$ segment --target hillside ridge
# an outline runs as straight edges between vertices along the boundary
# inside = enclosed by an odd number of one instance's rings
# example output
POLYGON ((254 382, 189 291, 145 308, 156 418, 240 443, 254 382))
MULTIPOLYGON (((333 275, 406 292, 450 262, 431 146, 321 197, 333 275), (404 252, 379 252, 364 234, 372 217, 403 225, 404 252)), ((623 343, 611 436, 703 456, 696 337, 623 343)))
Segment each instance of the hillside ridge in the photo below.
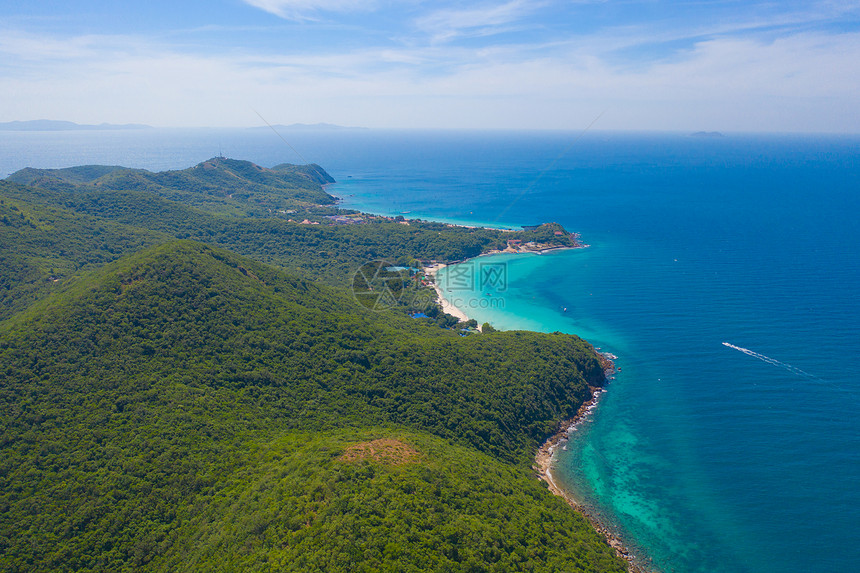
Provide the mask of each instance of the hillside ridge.
MULTIPOLYGON (((535 450, 605 379, 593 347, 575 336, 517 331, 465 336, 444 318, 412 318, 399 307, 378 311, 363 307, 347 288, 312 280, 372 256, 440 253, 450 246, 480 252, 497 234, 425 223, 372 222, 362 225, 310 225, 250 215, 234 216, 191 202, 202 190, 168 187, 187 177, 113 169, 80 168, 37 180, 36 186, 0 181, 0 257, 11 265, 0 269, 4 305, 0 328, 0 569, 11 571, 173 571, 178 569, 264 571, 486 570, 531 571, 624 571, 625 565, 585 520, 548 492, 530 467, 535 450), (224 243, 275 259, 277 267, 223 248, 224 243), (149 182, 128 190, 119 181, 149 182), (321 266, 334 258, 345 266, 321 266)), ((278 176, 244 162, 190 169, 228 179, 278 176)), ((321 192, 320 182, 302 175, 313 193, 321 192)))

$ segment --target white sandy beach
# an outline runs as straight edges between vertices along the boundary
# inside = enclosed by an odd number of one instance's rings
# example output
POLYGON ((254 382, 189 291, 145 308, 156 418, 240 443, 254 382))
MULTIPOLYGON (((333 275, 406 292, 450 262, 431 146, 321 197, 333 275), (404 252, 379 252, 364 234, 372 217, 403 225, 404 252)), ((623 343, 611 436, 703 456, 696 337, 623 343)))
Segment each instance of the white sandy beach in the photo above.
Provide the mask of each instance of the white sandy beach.
POLYGON ((441 289, 437 283, 436 276, 439 271, 447 266, 446 264, 438 263, 425 268, 426 275, 432 278, 432 286, 437 294, 442 311, 457 318, 462 321, 467 321, 471 319, 459 308, 453 305, 450 301, 445 298, 441 289))

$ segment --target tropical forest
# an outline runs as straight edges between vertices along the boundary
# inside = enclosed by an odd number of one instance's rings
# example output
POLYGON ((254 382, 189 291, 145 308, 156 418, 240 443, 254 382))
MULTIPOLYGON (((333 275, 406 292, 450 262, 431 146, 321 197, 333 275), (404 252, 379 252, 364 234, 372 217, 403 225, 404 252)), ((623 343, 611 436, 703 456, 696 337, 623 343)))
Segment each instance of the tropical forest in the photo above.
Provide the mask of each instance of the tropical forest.
POLYGON ((392 218, 340 209, 325 187, 334 180, 318 165, 264 167, 218 156, 188 169, 158 173, 115 166, 85 166, 62 169, 23 169, 0 182, 0 570, 14 572, 81 571, 333 571, 546 572, 627 571, 627 564, 579 512, 550 492, 533 467, 536 450, 605 382, 602 361, 590 344, 572 335, 471 328, 443 312, 421 269, 432 261, 460 261, 520 240, 571 246, 571 235, 553 223, 513 232, 392 218), (407 289, 422 296, 398 297, 383 309, 356 297, 356 272, 369 263, 392 274, 395 295, 407 289))

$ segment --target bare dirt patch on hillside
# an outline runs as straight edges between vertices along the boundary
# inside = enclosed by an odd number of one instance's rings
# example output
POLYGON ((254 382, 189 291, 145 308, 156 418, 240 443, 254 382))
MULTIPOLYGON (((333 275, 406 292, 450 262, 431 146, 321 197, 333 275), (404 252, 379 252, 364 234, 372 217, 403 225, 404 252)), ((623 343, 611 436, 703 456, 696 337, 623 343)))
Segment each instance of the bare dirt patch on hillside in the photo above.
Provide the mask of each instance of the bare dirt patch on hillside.
POLYGON ((357 462, 365 460, 369 460, 384 464, 401 465, 417 462, 420 457, 419 452, 411 446, 398 440, 390 438, 384 438, 375 440, 349 445, 339 459, 345 462, 357 462))

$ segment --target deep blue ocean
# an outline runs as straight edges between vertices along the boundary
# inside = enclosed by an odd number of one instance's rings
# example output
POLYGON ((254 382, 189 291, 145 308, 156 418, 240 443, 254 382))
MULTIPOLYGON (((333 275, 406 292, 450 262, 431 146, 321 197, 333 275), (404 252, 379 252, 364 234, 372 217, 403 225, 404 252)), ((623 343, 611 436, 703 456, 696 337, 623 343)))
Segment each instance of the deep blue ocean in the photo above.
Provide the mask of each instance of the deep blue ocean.
POLYGON ((501 255, 480 259, 505 266, 505 281, 491 291, 455 292, 467 313, 496 327, 573 332, 618 357, 619 371, 591 418, 577 430, 557 459, 555 474, 576 498, 622 534, 643 562, 664 572, 834 572, 860 569, 860 222, 860 137, 729 134, 721 138, 697 138, 685 134, 381 131, 281 132, 301 157, 268 130, 148 130, 144 131, 0 133, 0 178, 24 166, 59 167, 83 164, 117 164, 154 170, 184 168, 219 154, 267 165, 316 161, 340 182, 330 189, 346 206, 372 212, 457 222, 511 227, 553 221, 581 234, 589 248, 536 255, 501 255))

